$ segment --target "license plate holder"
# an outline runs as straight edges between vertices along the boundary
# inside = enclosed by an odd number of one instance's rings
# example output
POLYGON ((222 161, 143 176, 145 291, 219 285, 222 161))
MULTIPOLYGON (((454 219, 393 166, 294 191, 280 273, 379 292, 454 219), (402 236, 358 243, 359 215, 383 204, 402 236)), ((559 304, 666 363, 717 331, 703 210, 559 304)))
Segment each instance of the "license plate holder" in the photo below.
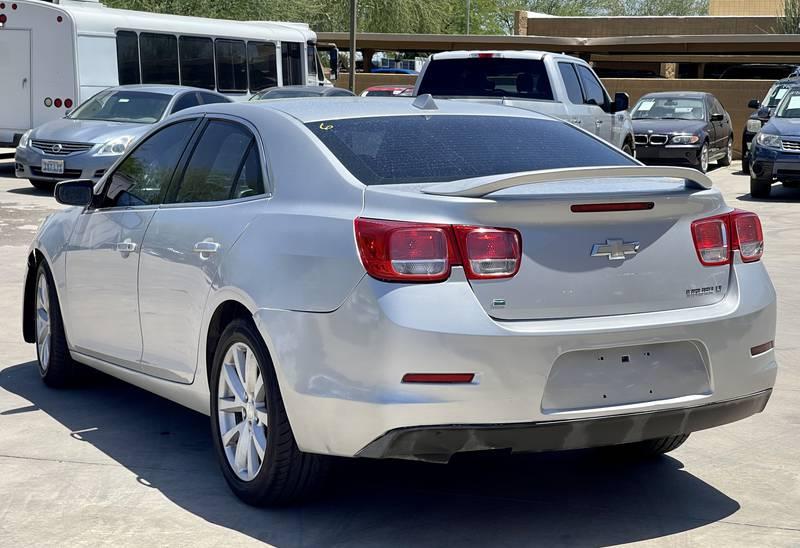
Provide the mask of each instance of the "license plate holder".
POLYGON ((41 169, 43 173, 54 174, 60 175, 64 173, 64 160, 42 159, 41 169))

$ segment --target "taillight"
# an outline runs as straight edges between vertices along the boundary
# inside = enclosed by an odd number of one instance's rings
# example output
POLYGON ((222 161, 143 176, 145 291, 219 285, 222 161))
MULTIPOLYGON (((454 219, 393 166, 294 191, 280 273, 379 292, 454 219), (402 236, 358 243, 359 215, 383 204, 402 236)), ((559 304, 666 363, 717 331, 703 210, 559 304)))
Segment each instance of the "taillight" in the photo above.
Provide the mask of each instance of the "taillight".
POLYGON ((694 239, 694 243, 700 260, 703 265, 710 266, 727 264, 729 261, 728 228, 727 215, 698 220, 692 223, 692 231, 694 239))
POLYGON ((70 108, 73 106, 73 102, 70 98, 64 100, 64 105, 66 108, 70 108))
POLYGON ((514 276, 519 269, 521 256, 521 238, 517 231, 506 229, 484 228, 465 226, 455 226, 455 230, 459 244, 464 267, 468 278, 473 279, 496 278, 505 278, 514 276))
POLYGON ((385 220, 357 218, 355 222, 355 232, 359 253, 364 266, 370 276, 384 281, 433 282, 446 280, 450 275, 452 266, 463 266, 468 279, 494 279, 514 276, 519 269, 521 260, 521 237, 516 230, 507 229, 391 221, 385 220))
POLYGON ((57 108, 61 108, 62 104, 62 100, 60 98, 56 98, 54 101, 54 106, 57 108))
POLYGON ((369 274, 376 278, 389 281, 441 281, 449 278, 452 259, 457 254, 449 225, 442 225, 411 223, 357 218, 355 222, 355 229, 358 246, 363 265, 369 274))
POLYGON ((724 265, 730 263, 733 251, 738 250, 743 261, 748 262, 758 261, 762 257, 764 244, 761 224, 758 217, 755 213, 737 210, 727 214, 698 220, 693 222, 691 226, 695 247, 701 263, 706 266, 724 265))
POLYGON ((731 215, 732 234, 733 232, 732 243, 733 249, 739 249, 741 258, 745 262, 751 262, 758 261, 763 254, 764 242, 762 229, 760 220, 755 213, 739 210, 735 210, 731 215))

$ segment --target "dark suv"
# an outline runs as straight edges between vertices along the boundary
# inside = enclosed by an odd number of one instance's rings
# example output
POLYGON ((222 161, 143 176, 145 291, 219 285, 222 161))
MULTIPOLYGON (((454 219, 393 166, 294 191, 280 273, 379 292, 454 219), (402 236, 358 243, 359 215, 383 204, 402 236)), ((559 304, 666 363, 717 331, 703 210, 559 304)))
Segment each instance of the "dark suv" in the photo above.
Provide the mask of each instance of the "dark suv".
POLYGON ((748 119, 743 129, 742 142, 742 170, 745 174, 749 174, 750 170, 750 149, 752 141, 763 125, 767 123, 774 113, 775 108, 790 89, 800 88, 800 73, 796 72, 789 77, 776 81, 767 93, 764 99, 760 102, 756 99, 751 99, 748 104, 748 107, 755 110, 748 119))

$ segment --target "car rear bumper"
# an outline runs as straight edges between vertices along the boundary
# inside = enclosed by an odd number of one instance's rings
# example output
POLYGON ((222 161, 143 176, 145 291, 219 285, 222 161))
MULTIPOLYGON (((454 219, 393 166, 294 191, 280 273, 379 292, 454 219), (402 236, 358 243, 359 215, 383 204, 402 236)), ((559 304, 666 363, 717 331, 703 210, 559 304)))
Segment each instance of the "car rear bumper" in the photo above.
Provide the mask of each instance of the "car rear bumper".
POLYGON ((644 163, 653 162, 658 162, 674 164, 688 164, 695 165, 698 161, 700 148, 693 146, 647 146, 637 145, 636 150, 636 158, 644 163))
POLYGON ((579 449, 623 444, 704 430, 743 419, 764 410, 773 390, 769 389, 744 397, 692 407, 619 415, 608 417, 537 422, 508 425, 451 425, 399 428, 386 433, 363 448, 356 456, 374 458, 396 458, 434 462, 447 462, 454 453, 487 450, 511 450, 515 452, 534 452, 579 449))
POLYGON ((15 175, 19 178, 44 180, 55 182, 71 179, 85 179, 98 180, 103 174, 116 160, 117 156, 96 157, 89 152, 84 152, 61 156, 47 155, 29 147, 23 149, 17 148, 15 154, 15 175), (64 161, 64 174, 51 174, 45 173, 40 169, 44 158, 64 161))
MULTIPOLYGON (((288 416, 299 448, 308 452, 349 456, 381 456, 382 451, 368 447, 388 433, 405 429, 498 429, 536 426, 538 433, 544 423, 580 425, 582 421, 673 411, 678 412, 746 397, 773 388, 777 371, 774 349, 751 355, 751 349, 775 339, 775 291, 761 262, 744 264, 739 261, 733 269, 727 295, 716 304, 661 312, 557 320, 497 321, 487 315, 458 267, 446 283, 409 285, 384 283, 365 277, 339 309, 329 313, 308 313, 260 308, 253 317, 271 353, 288 416), (702 357, 701 366, 688 372, 698 381, 676 385, 688 369, 668 354, 648 372, 647 383, 608 382, 609 361, 621 365, 618 355, 630 353, 633 363, 649 348, 658 349, 662 345, 692 345, 702 357), (466 384, 413 384, 401 382, 405 373, 475 373, 474 381, 466 384), (605 363, 590 359, 578 362, 578 368, 563 368, 565 356, 592 352, 606 355, 605 363)), ((628 428, 630 421, 586 423, 575 436, 554 447, 547 439, 541 442, 544 448, 571 448, 644 440, 663 430, 628 428), (589 438, 607 428, 625 430, 608 434, 600 444, 589 438)), ((392 457, 421 458, 410 441, 388 443, 392 457)), ((538 443, 523 436, 512 439, 511 450, 528 450, 538 443)), ((501 434, 491 434, 487 439, 474 442, 487 449, 501 434)), ((418 434, 427 441, 434 433, 418 434)))

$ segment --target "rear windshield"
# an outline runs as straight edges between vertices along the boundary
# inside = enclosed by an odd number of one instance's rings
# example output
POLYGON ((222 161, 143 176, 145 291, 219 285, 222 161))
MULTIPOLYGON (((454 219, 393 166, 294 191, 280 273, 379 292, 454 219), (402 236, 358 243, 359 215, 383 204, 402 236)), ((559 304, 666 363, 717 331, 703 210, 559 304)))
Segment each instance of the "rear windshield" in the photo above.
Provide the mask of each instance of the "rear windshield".
POLYGON ((494 175, 555 168, 612 165, 635 165, 634 160, 608 145, 560 121, 519 117, 448 115, 415 115, 409 116, 357 118, 307 123, 308 127, 358 180, 367 185, 440 182, 494 175))
POLYGON ((445 59, 432 61, 424 72, 417 95, 428 94, 436 96, 504 97, 514 97, 541 100, 553 100, 553 94, 544 63, 540 60, 499 58, 466 58, 464 59, 445 59))
POLYGON ((99 93, 81 105, 71 114, 70 118, 82 120, 100 120, 122 122, 153 123, 159 120, 171 99, 170 95, 150 92, 132 91, 105 91, 99 93))

